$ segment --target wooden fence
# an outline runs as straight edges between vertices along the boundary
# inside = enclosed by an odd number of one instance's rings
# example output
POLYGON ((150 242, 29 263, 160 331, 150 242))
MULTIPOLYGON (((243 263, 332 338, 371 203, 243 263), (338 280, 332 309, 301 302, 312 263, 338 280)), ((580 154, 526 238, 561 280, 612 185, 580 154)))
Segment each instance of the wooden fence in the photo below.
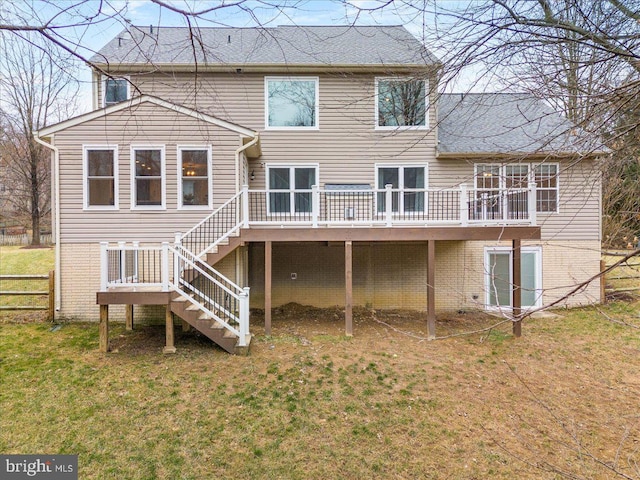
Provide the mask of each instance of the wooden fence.
POLYGON ((25 310, 47 310, 47 320, 53 320, 54 316, 54 271, 50 271, 49 274, 37 275, 0 275, 0 310, 8 310, 12 311, 25 310))
MULTIPOLYGON (((601 300, 604 304, 608 296, 612 297, 623 294, 633 294, 640 291, 640 262, 637 257, 632 257, 623 263, 602 275, 601 284, 601 300)), ((603 271, 615 262, 616 258, 626 256, 626 253, 610 252, 603 252, 609 259, 601 261, 601 271, 603 271)))
MULTIPOLYGON (((24 233, 26 234, 10 235, 0 235, 0 246, 14 246, 29 245, 31 242, 31 235, 24 233)), ((52 244, 52 234, 41 234, 40 241, 42 245, 48 245, 52 244)))

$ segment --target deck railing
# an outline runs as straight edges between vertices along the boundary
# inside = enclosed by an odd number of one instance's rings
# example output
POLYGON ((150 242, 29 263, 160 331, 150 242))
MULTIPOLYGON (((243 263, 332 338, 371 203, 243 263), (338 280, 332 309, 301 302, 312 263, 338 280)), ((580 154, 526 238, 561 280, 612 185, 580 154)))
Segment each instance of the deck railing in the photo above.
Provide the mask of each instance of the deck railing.
POLYGON ((246 227, 278 225, 321 227, 326 226, 380 226, 427 225, 510 224, 535 224, 535 184, 531 184, 526 188, 514 188, 490 190, 482 189, 467 189, 464 184, 455 189, 395 189, 388 185, 383 189, 360 189, 336 190, 319 188, 292 190, 249 190, 245 188, 243 192, 247 220, 242 221, 246 227))
POLYGON ((159 246, 142 246, 137 242, 130 244, 123 242, 112 244, 101 242, 101 291, 106 291, 111 288, 126 287, 132 288, 151 287, 159 288, 163 291, 173 291, 180 295, 225 328, 238 336, 238 346, 246 346, 246 337, 249 333, 249 289, 240 287, 184 248, 177 241, 173 246, 166 242, 159 246))

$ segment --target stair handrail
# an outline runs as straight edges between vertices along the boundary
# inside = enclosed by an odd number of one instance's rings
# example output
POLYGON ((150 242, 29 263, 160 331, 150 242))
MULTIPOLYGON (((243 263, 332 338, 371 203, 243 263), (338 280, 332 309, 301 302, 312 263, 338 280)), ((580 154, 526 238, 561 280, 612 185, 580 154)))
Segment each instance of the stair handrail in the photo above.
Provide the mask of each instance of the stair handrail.
POLYGON ((225 209, 229 207, 235 202, 241 203, 236 208, 235 222, 233 226, 216 238, 210 239, 206 242, 207 246, 205 249, 199 252, 190 252, 198 257, 201 257, 209 252, 226 239, 245 225, 245 220, 241 217, 245 214, 241 202, 245 192, 244 190, 237 193, 193 227, 181 236, 180 240, 182 244, 189 241, 189 238, 196 232, 215 217, 221 214, 225 209))
POLYGON ((238 346, 246 346, 246 338, 249 333, 249 288, 242 288, 209 265, 202 261, 191 252, 177 243, 170 249, 174 254, 174 277, 173 285, 176 292, 223 327, 238 336, 238 346), (204 278, 237 300, 238 304, 238 316, 212 299, 181 277, 180 264, 181 260, 200 274, 201 278, 204 278), (218 310, 222 312, 230 319, 238 323, 237 329, 204 305, 193 298, 184 290, 188 290, 203 298, 218 310), (229 286, 228 287, 208 273, 201 267, 205 267, 229 286))

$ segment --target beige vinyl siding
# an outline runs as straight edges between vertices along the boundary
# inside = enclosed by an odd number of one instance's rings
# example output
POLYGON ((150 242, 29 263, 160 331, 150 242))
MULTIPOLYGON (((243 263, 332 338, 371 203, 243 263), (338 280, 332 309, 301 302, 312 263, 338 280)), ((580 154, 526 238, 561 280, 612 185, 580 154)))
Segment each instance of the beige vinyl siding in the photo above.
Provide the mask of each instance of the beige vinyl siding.
MULTIPOLYGON (((575 159, 545 159, 549 163, 559 163, 559 213, 537 213, 537 222, 542 228, 542 240, 600 240, 600 179, 595 159, 583 159, 579 161, 575 159)), ((501 163, 501 160, 488 158, 479 160, 463 160, 441 159, 429 162, 429 188, 457 188, 463 183, 472 189, 474 185, 474 163, 501 163)), ((538 163, 543 160, 530 160, 522 163, 538 163)))
POLYGON ((236 133, 151 104, 143 104, 131 110, 128 109, 69 128, 55 135, 55 145, 60 149, 61 213, 61 242, 66 243, 77 243, 122 240, 148 242, 173 241, 174 232, 188 230, 207 215, 210 210, 177 210, 177 145, 212 145, 212 170, 214 207, 221 205, 235 193, 235 151, 240 145, 240 136, 236 133), (109 211, 83 210, 83 188, 82 145, 118 145, 119 185, 119 210, 109 211), (159 147, 164 145, 165 151, 166 210, 131 210, 131 174, 130 145, 159 147))
MULTIPOLYGON (((192 74, 152 74, 138 80, 132 77, 143 93, 155 95, 172 102, 190 107, 260 132, 263 156, 259 159, 249 161, 249 171, 255 171, 255 180, 251 184, 251 188, 264 188, 266 163, 311 163, 320 165, 319 184, 330 183, 375 183, 375 163, 426 163, 435 160, 435 118, 432 98, 428 129, 415 129, 384 131, 375 129, 375 74, 319 75, 319 129, 308 131, 265 130, 264 74, 199 74, 198 81, 194 82, 192 74)), ((296 76, 306 76, 295 72, 296 76)))

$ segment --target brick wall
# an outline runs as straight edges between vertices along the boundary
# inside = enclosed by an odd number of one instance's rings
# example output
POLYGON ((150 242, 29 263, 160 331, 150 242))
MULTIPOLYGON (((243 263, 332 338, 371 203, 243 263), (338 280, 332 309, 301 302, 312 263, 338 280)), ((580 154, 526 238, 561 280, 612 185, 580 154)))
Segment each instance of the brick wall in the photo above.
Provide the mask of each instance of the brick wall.
MULTIPOLYGON (((355 243, 353 250, 353 282, 354 304, 376 308, 404 308, 426 310, 426 243, 355 243)), ((344 305, 344 247, 341 242, 331 244, 321 243, 273 244, 273 306, 291 302, 322 307, 344 305)), ((441 311, 465 308, 482 308, 485 298, 484 253, 486 246, 509 246, 508 242, 496 243, 449 241, 438 241, 436 245, 436 309, 441 311)), ((100 282, 99 244, 62 244, 61 249, 62 297, 60 317, 81 320, 98 320, 99 310, 95 302, 100 282)), ((600 256, 599 243, 595 241, 575 241, 571 242, 530 242, 522 245, 542 246, 542 261, 544 294, 542 303, 547 304, 567 293, 574 285, 598 273, 600 256)), ((251 292, 251 307, 264 308, 264 249, 262 243, 254 243, 247 249, 242 248, 227 256, 216 267, 224 274, 241 285, 247 284, 243 277, 247 277, 251 292), (242 266, 243 258, 248 258, 248 269, 242 266)), ((560 304, 571 306, 597 302, 599 298, 599 281, 595 281, 579 294, 560 304)), ((135 308, 137 321, 161 321, 165 319, 163 307, 140 306, 135 308)), ((115 320, 124 319, 124 307, 115 305, 110 307, 110 317, 115 320)))

